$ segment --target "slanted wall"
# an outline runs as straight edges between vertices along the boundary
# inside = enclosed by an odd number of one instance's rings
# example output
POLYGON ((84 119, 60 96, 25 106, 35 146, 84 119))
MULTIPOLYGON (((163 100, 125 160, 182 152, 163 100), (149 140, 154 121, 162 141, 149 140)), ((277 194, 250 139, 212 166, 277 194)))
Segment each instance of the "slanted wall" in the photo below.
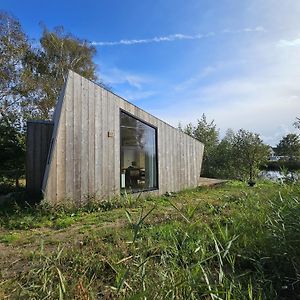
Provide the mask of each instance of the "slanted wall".
POLYGON ((51 203, 58 203, 67 198, 74 200, 79 204, 85 201, 88 196, 109 197, 120 193, 120 109, 124 110, 142 120, 157 127, 158 151, 158 180, 159 188, 155 193, 162 194, 168 191, 178 191, 185 188, 198 186, 203 152, 203 144, 114 94, 75 73, 70 70, 64 92, 58 104, 55 115, 53 135, 53 145, 43 184, 44 195, 51 203))

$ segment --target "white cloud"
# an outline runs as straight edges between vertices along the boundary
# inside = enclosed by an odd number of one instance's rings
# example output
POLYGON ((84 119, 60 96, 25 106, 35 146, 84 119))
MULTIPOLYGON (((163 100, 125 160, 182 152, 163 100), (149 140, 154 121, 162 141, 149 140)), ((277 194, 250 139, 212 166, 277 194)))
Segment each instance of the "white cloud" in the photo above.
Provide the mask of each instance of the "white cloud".
POLYGON ((157 94, 157 92, 150 90, 141 91, 141 90, 134 91, 130 90, 124 90, 126 91, 122 91, 122 97, 123 97, 127 100, 131 102, 136 102, 143 99, 146 99, 157 94))
MULTIPOLYGON (((184 123, 195 122, 204 112, 209 120, 214 119, 223 134, 228 127, 236 130, 242 128, 260 133, 265 142, 275 146, 281 137, 296 130, 292 125, 296 118, 300 116, 300 69, 296 67, 300 64, 300 39, 299 35, 300 29, 299 17, 300 13, 300 1, 290 0, 281 1, 267 0, 254 0, 243 6, 244 10, 239 12, 235 19, 225 20, 223 28, 213 32, 205 34, 189 35, 179 34, 139 40, 130 40, 110 42, 101 42, 100 46, 111 45, 127 45, 143 43, 157 43, 171 41, 203 39, 203 43, 198 47, 205 45, 205 38, 215 37, 215 45, 223 50, 217 58, 212 56, 206 67, 199 68, 197 72, 192 73, 180 82, 173 82, 173 85, 165 85, 160 92, 154 95, 153 108, 150 112, 175 126, 180 121, 184 123), (234 29, 237 25, 247 23, 252 25, 248 27, 234 29), (215 59, 224 61, 226 63, 218 64, 215 59), (252 24, 259 24, 262 26, 256 26, 252 24)), ((197 57, 190 55, 186 60, 193 60, 193 70, 197 65, 197 57)), ((140 92, 147 92, 142 83, 140 92)), ((150 91, 160 88, 150 87, 150 91)), ((156 80, 167 80, 162 77, 156 80)), ((193 45, 195 50, 197 45, 193 45)))
POLYGON ((292 40, 283 40, 285 39, 280 40, 277 44, 278 47, 289 47, 300 46, 300 38, 292 40))
POLYGON ((247 28, 237 29, 236 30, 230 29, 226 29, 222 30, 222 33, 227 33, 234 34, 246 32, 246 33, 253 32, 267 32, 267 30, 262 26, 258 26, 254 28, 245 27, 247 28))
POLYGON ((197 83, 201 82, 202 79, 207 77, 215 72, 221 66, 208 66, 204 68, 199 72, 199 73, 176 85, 174 89, 177 91, 180 91, 185 90, 191 87, 194 87, 197 83))
POLYGON ((152 43, 169 42, 181 40, 195 40, 212 37, 217 35, 226 34, 252 33, 255 32, 264 32, 266 31, 262 26, 258 26, 253 28, 245 28, 233 30, 231 29, 226 29, 217 33, 215 32, 201 33, 193 35, 189 35, 180 33, 173 34, 165 36, 161 36, 144 39, 124 39, 117 41, 95 41, 91 42, 92 45, 97 46, 109 46, 126 45, 145 44, 152 43))
POLYGON ((104 82, 109 85, 113 86, 123 84, 127 84, 135 88, 140 90, 144 84, 151 82, 151 80, 149 77, 131 72, 124 71, 116 67, 112 68, 101 67, 101 77, 104 82))
POLYGON ((225 134, 226 129, 231 128, 235 130, 242 128, 261 134, 265 142, 272 145, 276 145, 279 139, 284 135, 295 130, 292 125, 293 122, 300 112, 300 88, 296 89, 296 79, 292 82, 283 82, 281 78, 265 79, 260 77, 256 78, 237 78, 230 80, 221 81, 216 83, 198 88, 192 88, 190 93, 185 90, 173 98, 173 106, 158 110, 155 113, 168 122, 175 126, 180 122, 186 124, 190 122, 194 122, 201 117, 202 113, 206 114, 209 120, 214 119, 217 125, 221 130, 221 134, 225 134), (184 102, 178 100, 184 98, 184 102))

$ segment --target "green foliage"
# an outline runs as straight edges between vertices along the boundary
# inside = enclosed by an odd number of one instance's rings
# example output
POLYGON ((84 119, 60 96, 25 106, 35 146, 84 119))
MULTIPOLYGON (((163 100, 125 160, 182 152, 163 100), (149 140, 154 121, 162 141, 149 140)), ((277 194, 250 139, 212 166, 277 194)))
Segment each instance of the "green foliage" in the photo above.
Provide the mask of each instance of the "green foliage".
POLYGON ((237 172, 236 177, 247 180, 252 181, 257 177, 259 170, 259 166, 263 164, 267 161, 269 152, 268 146, 264 145, 258 134, 253 133, 245 130, 240 129, 234 137, 232 151, 233 149, 234 162, 237 172))
POLYGON ((198 121, 196 126, 190 123, 182 130, 187 134, 195 138, 201 142, 205 145, 204 150, 202 169, 202 175, 207 177, 213 176, 214 172, 212 168, 212 163, 218 143, 219 132, 214 121, 208 122, 204 113, 198 121))
POLYGON ((14 179, 17 187, 20 176, 24 174, 25 157, 24 152, 24 128, 22 114, 22 106, 24 97, 28 95, 29 90, 23 80, 24 76, 23 59, 27 52, 31 50, 27 38, 23 32, 20 23, 12 16, 4 12, 0 12, 0 150, 0 185, 5 185, 3 181, 5 178, 14 179))
MULTIPOLYGON (((0 295, 9 295, 13 298, 26 299, 60 299, 212 299, 298 299, 300 292, 300 286, 298 280, 300 273, 300 251, 298 245, 300 238, 300 185, 285 185, 263 182, 251 189, 240 182, 231 182, 223 187, 214 189, 202 188, 184 191, 167 198, 155 198, 156 208, 149 202, 137 202, 134 207, 122 211, 122 218, 117 209, 113 210, 122 226, 116 227, 117 223, 110 227, 96 219, 94 226, 86 227, 91 215, 81 212, 75 226, 71 226, 65 233, 80 241, 73 243, 63 240, 61 246, 47 245, 51 236, 57 236, 63 232, 52 229, 45 234, 43 242, 35 246, 24 262, 27 268, 21 268, 18 276, 11 280, 6 280, 0 283, 0 295), (84 236, 78 237, 78 231, 73 231, 81 225, 84 236), (166 218, 166 214, 172 214, 172 218, 166 218), (165 219, 157 220, 158 216, 165 219)), ((21 240, 25 232, 10 231, 10 235, 4 234, 0 240, 8 246, 21 240)), ((33 234, 33 230, 26 233, 33 234)))
POLYGON ((14 179, 17 187, 19 187, 19 179, 25 172, 25 144, 24 135, 22 131, 20 121, 15 115, 10 113, 1 119, 0 126, 0 185, 5 184, 5 179, 14 179))
POLYGON ((34 117, 46 119, 51 118, 52 112, 64 84, 69 70, 73 70, 88 79, 97 81, 96 70, 96 64, 92 61, 97 50, 86 41, 79 39, 70 34, 65 33, 63 27, 57 27, 51 32, 45 27, 40 42, 40 47, 31 51, 23 60, 27 70, 27 85, 32 86, 32 92, 28 100, 27 110, 34 110, 34 117), (33 102, 33 107, 29 104, 33 102))
POLYGON ((258 134, 241 129, 235 133, 232 129, 228 129, 224 138, 219 142, 219 132, 214 121, 208 122, 205 115, 203 114, 197 125, 188 124, 183 130, 186 133, 197 139, 204 144, 204 152, 202 170, 202 176, 237 179, 254 181, 258 174, 260 166, 266 162, 268 157, 268 146, 264 145, 258 134))
POLYGON ((233 147, 235 135, 234 130, 228 129, 224 137, 221 141, 216 148, 215 154, 212 160, 212 164, 211 168, 212 168, 214 177, 223 178, 237 178, 237 171, 240 167, 235 165, 235 154, 233 150, 233 147))
POLYGON ((279 171, 283 168, 285 168, 290 171, 295 171, 300 170, 300 161, 292 160, 280 160, 278 161, 268 161, 265 166, 261 166, 261 170, 262 169, 273 171, 279 171))
POLYGON ((278 155, 287 156, 291 159, 298 157, 300 157, 300 138, 298 134, 295 134, 291 133, 289 134, 288 134, 282 138, 277 146, 276 151, 278 155))
POLYGON ((0 10, 0 119, 8 113, 14 111, 19 107, 22 96, 26 95, 28 91, 23 82, 24 70, 22 63, 23 57, 29 50, 29 44, 27 38, 23 32, 20 23, 12 16, 0 10))
POLYGON ((97 80, 96 71, 96 64, 92 61, 97 50, 87 42, 64 32, 62 26, 50 31, 45 27, 38 46, 30 44, 18 20, 8 13, 0 12, 0 150, 0 179, 4 177, 14 178, 18 186, 18 180, 24 173, 25 158, 24 152, 26 121, 30 119, 51 119, 54 107, 64 84, 69 69, 74 71, 91 80, 97 80))

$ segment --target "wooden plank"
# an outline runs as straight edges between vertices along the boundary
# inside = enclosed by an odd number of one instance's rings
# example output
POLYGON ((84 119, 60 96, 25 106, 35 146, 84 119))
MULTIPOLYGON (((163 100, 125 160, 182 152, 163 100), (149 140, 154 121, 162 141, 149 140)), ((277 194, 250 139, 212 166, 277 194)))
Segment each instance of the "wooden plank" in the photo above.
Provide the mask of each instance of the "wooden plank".
POLYGON ((88 162, 89 166, 88 171, 88 192, 90 196, 94 196, 95 192, 95 84, 90 81, 88 81, 89 96, 87 105, 88 105, 88 143, 89 147, 88 152, 88 162))
POLYGON ((74 93, 73 97, 74 101, 73 111, 74 117, 73 122, 74 130, 73 135, 74 145, 73 143, 74 159, 73 165, 74 171, 74 194, 73 198, 75 202, 79 205, 81 201, 81 164, 83 163, 81 160, 81 134, 82 124, 81 126, 82 118, 81 114, 82 90, 82 77, 76 74, 74 76, 74 93))
POLYGON ((193 183, 193 186, 196 186, 196 172, 197 166, 195 162, 195 145, 193 140, 190 140, 190 161, 191 159, 190 163, 192 166, 191 179, 193 183))
POLYGON ((113 105, 114 123, 114 151, 113 149, 114 157, 113 159, 114 163, 114 193, 118 195, 119 193, 120 195, 120 115, 119 108, 116 104, 115 96, 113 94, 111 101, 115 104, 113 105))
POLYGON ((41 126, 35 126, 34 131, 34 156, 33 154, 34 160, 34 169, 33 184, 35 191, 36 189, 36 187, 39 186, 39 180, 41 176, 40 171, 40 163, 41 157, 40 155, 41 151, 40 147, 41 133, 41 126))
POLYGON ((81 203, 86 200, 87 195, 88 197, 88 190, 89 180, 88 176, 89 164, 88 154, 89 155, 88 133, 89 129, 88 124, 88 115, 89 117, 88 110, 89 108, 87 104, 88 102, 88 92, 89 94, 88 87, 88 80, 84 79, 82 79, 82 88, 81 111, 81 134, 82 132, 81 139, 81 153, 80 157, 81 161, 81 175, 80 173, 81 181, 81 203))
POLYGON ((59 122, 57 134, 56 151, 57 162, 56 165, 56 178, 57 184, 56 182, 57 190, 57 197, 56 201, 59 202, 63 201, 65 199, 66 173, 66 152, 65 154, 66 148, 66 111, 65 100, 62 106, 61 114, 59 122))
POLYGON ((101 176, 102 170, 101 158, 102 154, 102 133, 103 135, 102 126, 102 117, 101 113, 102 107, 101 88, 100 87, 96 87, 95 92, 95 192, 97 195, 97 197, 101 198, 102 196, 101 186, 102 180, 102 174, 101 176))
POLYGON ((166 175, 165 182, 166 188, 165 186, 165 191, 171 191, 170 186, 171 188, 171 180, 170 163, 170 154, 171 156, 170 149, 170 142, 169 129, 167 125, 165 123, 164 125, 165 136, 164 139, 164 145, 165 149, 164 156, 164 160, 166 175))
POLYGON ((102 133, 103 131, 102 138, 102 164, 101 162, 102 168, 102 186, 103 196, 108 196, 109 192, 109 189, 108 184, 109 186, 108 169, 109 151, 110 151, 108 143, 108 136, 107 138, 108 130, 108 102, 107 91, 103 89, 102 90, 102 133))
POLYGON ((41 170, 40 189, 42 188, 43 179, 45 172, 45 170, 47 165, 48 151, 49 153, 50 143, 51 139, 53 130, 53 123, 48 123, 44 122, 46 123, 42 123, 42 132, 41 151, 41 166, 42 166, 41 170))
POLYGON ((176 167, 177 165, 177 161, 178 159, 176 155, 175 154, 177 151, 178 147, 176 137, 177 139, 178 133, 178 132, 174 130, 172 130, 172 164, 173 168, 172 175, 173 178, 172 191, 176 191, 178 179, 178 172, 176 167))
POLYGON ((34 127, 32 123, 28 121, 27 126, 26 146, 26 188, 29 193, 34 193, 34 184, 33 186, 34 178, 33 180, 34 172, 34 127))
POLYGON ((110 93, 106 93, 107 101, 107 136, 106 134, 108 148, 107 151, 107 164, 108 170, 107 168, 108 182, 108 195, 109 197, 113 196, 114 189, 115 185, 115 173, 114 166, 115 168, 114 158, 115 160, 114 153, 114 113, 113 100, 110 93), (108 132, 110 132, 112 136, 108 136, 108 132))
POLYGON ((66 133, 66 141, 65 148, 66 153, 65 158, 66 158, 65 165, 66 170, 65 172, 66 176, 65 187, 65 197, 69 199, 74 199, 74 180, 75 176, 74 171, 74 83, 75 77, 74 73, 70 73, 68 80, 69 82, 66 90, 65 103, 65 111, 66 117, 65 121, 66 133))
MULTIPOLYGON (((53 205, 57 203, 57 152, 54 148, 52 156, 51 164, 49 167, 49 174, 45 188, 44 193, 45 191, 44 197, 45 195, 46 200, 53 204, 53 205)), ((54 146, 55 148, 57 147, 55 146, 54 146)))

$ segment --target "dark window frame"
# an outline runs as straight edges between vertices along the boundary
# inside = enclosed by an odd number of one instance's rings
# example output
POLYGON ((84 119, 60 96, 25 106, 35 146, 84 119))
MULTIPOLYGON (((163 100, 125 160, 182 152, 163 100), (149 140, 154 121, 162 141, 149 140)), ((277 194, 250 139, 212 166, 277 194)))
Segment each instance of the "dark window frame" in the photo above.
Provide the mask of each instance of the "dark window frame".
POLYGON ((121 159, 121 146, 122 148, 121 141, 121 115, 122 113, 127 115, 154 129, 155 131, 155 141, 156 161, 156 187, 137 191, 127 191, 126 189, 122 189, 121 186, 121 160, 120 158, 119 173, 119 178, 120 182, 119 184, 121 193, 123 193, 123 191, 126 191, 126 193, 133 193, 131 194, 138 193, 147 192, 159 190, 159 167, 158 146, 158 127, 143 120, 136 116, 121 108, 119 110, 119 139, 120 143, 119 152, 119 156, 121 159))

